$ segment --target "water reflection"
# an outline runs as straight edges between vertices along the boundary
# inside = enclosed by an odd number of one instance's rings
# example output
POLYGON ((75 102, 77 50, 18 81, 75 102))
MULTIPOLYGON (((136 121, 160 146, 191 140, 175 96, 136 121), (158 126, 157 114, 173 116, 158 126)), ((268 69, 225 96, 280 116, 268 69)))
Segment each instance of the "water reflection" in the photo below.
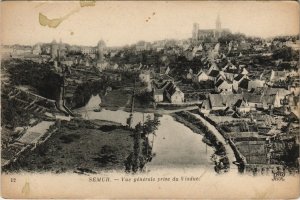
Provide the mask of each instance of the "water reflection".
MULTIPOLYGON (((122 110, 118 110, 114 111, 103 109, 102 108, 100 112, 95 112, 95 109, 100 108, 101 103, 101 99, 98 94, 95 96, 91 96, 91 97, 88 103, 83 107, 77 110, 82 116, 83 118, 91 120, 96 119, 102 120, 111 121, 122 124, 123 126, 127 125, 127 119, 129 118, 130 114, 129 112, 126 112, 122 110)), ((143 123, 143 121, 145 121, 147 116, 149 116, 153 119, 154 116, 153 113, 148 113, 134 112, 133 114, 131 127, 134 128, 139 122, 143 123)))
POLYGON ((156 132, 156 136, 154 137, 153 148, 153 154, 155 154, 151 162, 147 163, 147 169, 152 170, 159 168, 187 168, 204 167, 208 167, 213 168, 213 164, 210 158, 214 151, 211 147, 207 146, 202 141, 203 136, 195 133, 191 130, 182 124, 176 121, 169 115, 165 115, 160 118, 161 124, 156 132))
MULTIPOLYGON (((213 170, 214 166, 211 157, 214 153, 214 149, 202 142, 203 136, 193 132, 193 131, 184 125, 174 120, 172 116, 167 115, 159 116, 160 124, 154 134, 150 134, 146 137, 141 136, 143 131, 134 129, 137 124, 143 125, 149 115, 151 120, 155 117, 153 113, 149 113, 133 112, 131 129, 140 133, 132 135, 135 145, 140 145, 140 147, 133 149, 132 155, 128 159, 127 168, 131 168, 133 160, 146 171, 154 171, 158 169, 166 169, 173 168, 178 169, 201 168, 208 168, 213 170), (146 150, 147 155, 142 159, 136 156, 138 152, 143 156, 146 150)), ((87 119, 96 119, 116 122, 126 126, 130 113, 121 110, 113 111, 102 109, 99 113, 92 110, 96 107, 99 107, 99 103, 102 103, 100 97, 94 96, 90 100, 86 106, 81 109, 81 116, 87 119)))

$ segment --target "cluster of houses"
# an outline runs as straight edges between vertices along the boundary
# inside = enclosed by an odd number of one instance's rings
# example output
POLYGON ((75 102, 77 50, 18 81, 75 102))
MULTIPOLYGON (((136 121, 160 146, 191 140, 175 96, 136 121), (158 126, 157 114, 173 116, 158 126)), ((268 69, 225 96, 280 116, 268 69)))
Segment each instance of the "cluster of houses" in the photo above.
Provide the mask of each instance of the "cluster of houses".
POLYGON ((180 104, 184 102, 184 93, 178 88, 174 82, 175 81, 171 81, 167 80, 169 81, 153 81, 153 98, 155 102, 162 102, 167 100, 169 102, 173 104, 180 104))
POLYGON ((203 84, 208 81, 212 81, 214 84, 216 94, 209 94, 207 99, 200 105, 201 112, 208 113, 212 110, 224 110, 228 108, 234 109, 235 111, 243 113, 258 109, 267 109, 276 108, 284 106, 289 106, 285 103, 291 98, 299 95, 299 88, 298 86, 286 88, 277 88, 269 87, 275 82, 279 80, 285 80, 289 77, 294 77, 298 75, 297 71, 278 71, 272 70, 269 79, 257 79, 251 80, 248 75, 249 73, 245 68, 239 69, 240 73, 230 73, 225 70, 228 69, 237 69, 233 64, 227 64, 223 69, 219 70, 216 64, 212 64, 208 71, 201 70, 200 72, 192 76, 193 81, 203 84))
MULTIPOLYGON (((242 113, 250 112, 250 111, 262 109, 266 110, 281 107, 286 105, 285 102, 293 95, 290 91, 280 88, 262 88, 254 92, 245 92, 238 94, 209 94, 207 100, 204 100, 200 107, 201 112, 208 113, 213 110, 223 110, 230 109, 242 113)), ((293 106, 299 107, 299 103, 293 106)))

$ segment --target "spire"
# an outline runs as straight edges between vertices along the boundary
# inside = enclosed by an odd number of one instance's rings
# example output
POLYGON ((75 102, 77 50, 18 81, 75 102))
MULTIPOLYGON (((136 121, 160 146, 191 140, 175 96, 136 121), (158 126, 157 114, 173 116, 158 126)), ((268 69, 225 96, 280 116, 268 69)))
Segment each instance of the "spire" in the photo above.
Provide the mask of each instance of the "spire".
POLYGON ((214 32, 214 37, 219 38, 221 35, 222 29, 221 28, 221 24, 220 15, 218 14, 216 21, 216 28, 214 32))
POLYGON ((217 31, 220 31, 221 29, 221 23, 220 16, 218 13, 216 21, 216 27, 217 31))
POLYGON ((194 23, 193 25, 192 38, 193 40, 197 40, 198 38, 199 24, 198 23, 194 23))

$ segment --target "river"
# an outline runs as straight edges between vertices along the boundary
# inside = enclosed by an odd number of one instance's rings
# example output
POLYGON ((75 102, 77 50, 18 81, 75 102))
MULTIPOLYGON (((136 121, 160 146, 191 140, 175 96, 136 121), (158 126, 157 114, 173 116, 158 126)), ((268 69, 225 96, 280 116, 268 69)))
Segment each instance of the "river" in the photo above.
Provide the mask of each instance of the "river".
MULTIPOLYGON (((104 109, 103 109, 99 112, 95 112, 94 109, 100 109, 99 104, 101 104, 101 99, 98 94, 95 96, 91 96, 90 100, 88 102, 84 107, 77 109, 76 108, 76 112, 80 113, 83 118, 91 120, 96 119, 102 120, 111 121, 119 123, 123 125, 127 125, 127 120, 131 114, 122 110, 113 111, 104 109)), ((143 123, 144 119, 145 121, 148 115, 151 119, 153 119, 154 115, 153 113, 146 113, 134 112, 133 115, 132 127, 135 127, 139 122, 143 123)))
POLYGON ((153 152, 155 155, 151 162, 147 164, 147 169, 154 170, 164 168, 177 168, 181 169, 198 168, 209 168, 213 170, 214 165, 210 159, 210 156, 214 153, 213 149, 202 142, 202 136, 193 132, 192 130, 180 123, 174 120, 171 116, 167 115, 163 115, 160 119, 161 124, 160 125, 155 133, 153 145, 153 152))
MULTIPOLYGON (((150 143, 154 142, 152 151, 155 155, 151 162, 147 163, 146 168, 147 171, 154 171, 158 169, 168 169, 172 168, 179 169, 202 168, 207 168, 213 170, 214 166, 210 158, 214 151, 213 149, 202 142, 202 135, 195 133, 190 129, 182 124, 176 121, 169 115, 163 115, 159 118, 160 124, 154 135, 150 135, 149 138, 150 143)), ((117 122, 126 125, 126 121, 130 113, 121 110, 113 111, 102 109, 101 112, 96 112, 92 109, 99 107, 99 103, 101 103, 100 97, 92 96, 87 105, 80 111, 83 117, 87 119, 97 119, 117 122)), ((133 117, 133 127, 139 122, 146 120, 146 116, 149 115, 153 118, 153 113, 146 113, 134 112, 133 117)))

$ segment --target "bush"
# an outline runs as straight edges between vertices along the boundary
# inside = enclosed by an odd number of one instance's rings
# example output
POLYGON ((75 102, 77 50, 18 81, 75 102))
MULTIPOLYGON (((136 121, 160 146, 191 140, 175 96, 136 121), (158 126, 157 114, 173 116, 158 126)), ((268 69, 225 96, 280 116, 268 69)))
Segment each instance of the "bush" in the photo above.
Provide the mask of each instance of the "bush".
POLYGON ((80 138, 80 135, 74 134, 70 134, 68 135, 64 135, 59 138, 61 140, 63 141, 61 142, 68 144, 74 141, 75 140, 80 138))

